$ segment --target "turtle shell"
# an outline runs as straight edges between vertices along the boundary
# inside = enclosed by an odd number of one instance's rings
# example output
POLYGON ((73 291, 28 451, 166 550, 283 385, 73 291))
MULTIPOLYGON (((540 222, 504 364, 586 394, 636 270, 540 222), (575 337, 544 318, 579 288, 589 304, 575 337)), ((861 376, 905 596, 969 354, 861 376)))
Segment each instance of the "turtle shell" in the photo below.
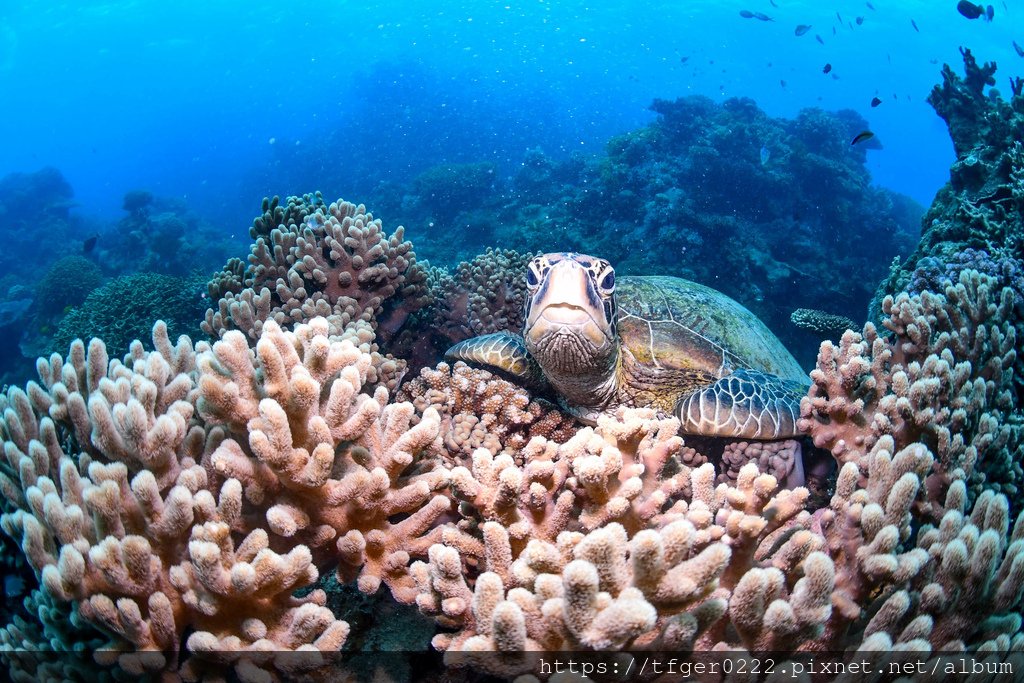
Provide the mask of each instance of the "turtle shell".
POLYGON ((777 337, 748 309, 719 291, 681 278, 663 276, 621 277, 616 285, 617 329, 621 347, 619 388, 625 403, 654 406, 666 412, 672 411, 679 399, 714 382, 738 368, 747 368, 806 383, 807 375, 777 337))

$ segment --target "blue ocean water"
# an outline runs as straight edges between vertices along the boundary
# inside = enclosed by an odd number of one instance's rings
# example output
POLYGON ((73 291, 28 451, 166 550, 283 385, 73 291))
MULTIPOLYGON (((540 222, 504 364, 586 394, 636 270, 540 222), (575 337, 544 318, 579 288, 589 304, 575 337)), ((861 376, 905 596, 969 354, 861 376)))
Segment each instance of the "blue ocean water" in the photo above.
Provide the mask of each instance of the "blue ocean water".
POLYGON ((954 157, 945 127, 924 100, 945 62, 959 68, 958 46, 969 45, 980 59, 1001 64, 1000 80, 1022 64, 1010 41, 1024 42, 1019 3, 996 1, 994 22, 964 19, 952 0, 873 0, 802 1, 578 2, 543 0, 480 2, 235 2, 11 2, 0 13, 0 87, 7 96, 1 116, 0 174, 56 166, 73 186, 78 212, 100 219, 117 219, 125 191, 143 187, 160 196, 185 199, 193 211, 228 230, 244 231, 261 196, 319 189, 351 198, 383 178, 405 178, 439 162, 494 160, 506 173, 520 162, 525 149, 539 145, 553 156, 579 150, 600 151, 609 136, 651 121, 650 101, 702 93, 717 101, 736 96, 752 97, 770 116, 791 116, 804 106, 860 111, 885 148, 867 154, 874 181, 928 205, 954 157), (771 22, 740 17, 743 9, 769 14, 771 22), (802 37, 793 32, 799 23, 812 26, 802 37))

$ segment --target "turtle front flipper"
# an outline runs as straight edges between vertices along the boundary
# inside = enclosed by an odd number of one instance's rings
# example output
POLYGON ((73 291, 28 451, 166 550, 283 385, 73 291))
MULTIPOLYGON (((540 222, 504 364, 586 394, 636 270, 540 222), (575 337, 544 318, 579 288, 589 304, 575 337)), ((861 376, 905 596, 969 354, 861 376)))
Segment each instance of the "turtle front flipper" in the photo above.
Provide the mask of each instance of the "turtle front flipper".
POLYGON ((807 387, 798 382, 750 369, 739 369, 703 389, 688 395, 678 402, 676 412, 682 423, 681 432, 697 435, 771 440, 789 438, 800 434, 796 425, 800 412, 800 400, 806 393, 807 387))
POLYGON ((505 332, 501 332, 472 338, 461 342, 449 348, 445 355, 445 360, 461 360, 473 365, 492 368, 512 376, 529 389, 540 390, 545 388, 547 383, 540 367, 527 350, 521 337, 505 332))

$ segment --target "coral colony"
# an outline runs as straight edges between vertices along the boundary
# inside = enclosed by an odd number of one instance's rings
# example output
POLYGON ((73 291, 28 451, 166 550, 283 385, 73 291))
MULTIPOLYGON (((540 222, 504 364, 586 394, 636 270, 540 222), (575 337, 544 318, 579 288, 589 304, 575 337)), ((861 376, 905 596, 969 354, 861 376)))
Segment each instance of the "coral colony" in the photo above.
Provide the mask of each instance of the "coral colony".
MULTIPOLYGON (((623 408, 584 426, 544 397, 489 371, 437 362, 438 350, 473 335, 522 327, 524 255, 494 250, 446 276, 421 265, 399 227, 390 234, 362 206, 312 195, 265 201, 247 263, 234 259, 210 284, 203 340, 171 339, 163 321, 152 327, 151 351, 137 340, 118 358, 98 338, 37 360, 38 379, 3 395, 2 529, 19 544, 39 586, 26 601, 31 618, 16 617, 0 635, 7 663, 23 681, 59 673, 30 650, 86 651, 76 664, 115 663, 130 674, 175 670, 187 681, 231 675, 248 682, 317 675, 337 663, 321 657, 361 635, 333 609, 329 592, 345 582, 367 595, 384 593, 435 622, 431 643, 449 665, 505 677, 546 678, 556 672, 526 652, 672 650, 683 663, 700 651, 861 652, 908 650, 995 655, 1021 649, 1024 584, 1024 398, 1018 340, 1023 332, 1021 250, 1024 237, 1024 101, 1017 81, 1011 102, 981 94, 994 69, 965 54, 966 80, 946 70, 930 101, 950 125, 960 161, 926 217, 921 245, 909 261, 897 265, 879 290, 875 317, 858 331, 812 310, 796 316, 807 326, 836 334, 822 344, 800 412, 801 441, 712 443, 679 434, 679 420, 648 409, 623 408)), ((794 660, 790 672, 831 673, 829 662, 794 660)))

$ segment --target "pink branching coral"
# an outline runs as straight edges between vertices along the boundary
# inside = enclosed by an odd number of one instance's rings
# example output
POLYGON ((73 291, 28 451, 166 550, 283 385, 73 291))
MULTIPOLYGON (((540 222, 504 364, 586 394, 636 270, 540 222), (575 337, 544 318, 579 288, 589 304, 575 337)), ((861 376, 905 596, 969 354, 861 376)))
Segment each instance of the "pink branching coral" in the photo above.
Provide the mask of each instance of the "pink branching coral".
POLYGON ((318 575, 308 548, 299 545, 279 554, 270 548, 265 528, 246 526, 242 518, 242 486, 238 479, 218 477, 211 458, 224 434, 193 419, 198 375, 194 350, 186 336, 173 347, 161 322, 152 334, 156 351, 145 352, 137 341, 124 361, 109 361, 103 343, 94 339, 87 350, 77 341, 66 360, 56 355, 37 364, 42 383, 8 391, 3 424, 4 452, 0 475, 6 510, 0 521, 5 532, 20 542, 47 595, 57 600, 77 602, 79 615, 111 636, 109 646, 125 670, 138 673, 174 665, 184 632, 191 631, 186 645, 192 652, 222 660, 224 651, 291 650, 307 645, 328 652, 339 648, 349 629, 325 608, 322 590, 301 599, 291 596, 294 589, 314 583, 318 575))
POLYGON ((580 426, 575 419, 552 404, 532 399, 526 390, 483 369, 471 368, 462 362, 456 362, 454 367, 442 362, 435 368, 422 368, 419 377, 405 384, 398 395, 398 399, 411 401, 420 414, 433 407, 442 417, 442 434, 447 451, 454 456, 469 457, 477 448, 485 448, 494 455, 501 451, 519 453, 532 437, 539 436, 561 442, 570 438, 580 426))
POLYGON ((936 470, 929 478, 930 500, 939 502, 952 479, 967 477, 970 484, 982 484, 1014 495, 1024 476, 1019 459, 1014 457, 1024 443, 1022 427, 1009 418, 1016 407, 1013 386, 1017 334, 1009 322, 1015 294, 1008 288, 996 292, 994 279, 968 269, 942 296, 928 292, 913 296, 905 294, 884 299, 885 326, 892 334, 886 338, 869 322, 862 335, 848 330, 838 344, 822 343, 817 368, 811 374, 813 385, 801 405, 800 428, 812 436, 816 446, 830 450, 839 463, 854 462, 864 471, 866 456, 882 436, 891 435, 898 449, 913 443, 923 443, 937 456, 936 470))
MULTIPOLYGON (((366 211, 366 207, 339 200, 328 205, 319 194, 288 198, 285 207, 276 199, 263 201, 264 214, 256 219, 250 232, 255 240, 246 267, 235 258, 209 283, 209 293, 216 307, 208 310, 201 329, 215 338, 230 330, 241 330, 253 344, 260 337, 264 323, 271 320, 286 329, 315 317, 326 318, 332 335, 359 339, 365 350, 377 355, 376 337, 383 340, 395 334, 411 313, 429 303, 425 271, 418 265, 410 242, 404 240, 404 228, 400 226, 389 237, 383 230, 381 222, 366 211)), ((378 355, 373 366, 389 365, 383 384, 394 389, 405 363, 378 355)))

